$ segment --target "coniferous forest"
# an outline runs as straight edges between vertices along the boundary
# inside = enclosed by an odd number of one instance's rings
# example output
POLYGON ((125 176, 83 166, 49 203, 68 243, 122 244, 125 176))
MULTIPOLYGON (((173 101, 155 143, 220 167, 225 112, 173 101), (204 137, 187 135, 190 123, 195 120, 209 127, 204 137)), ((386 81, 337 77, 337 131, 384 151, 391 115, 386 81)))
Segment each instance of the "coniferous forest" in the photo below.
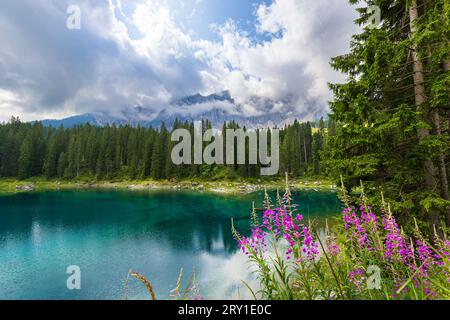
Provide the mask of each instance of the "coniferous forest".
MULTIPOLYGON (((124 179, 151 179, 216 178, 251 178, 260 176, 259 164, 252 164, 218 165, 207 165, 189 164, 175 165, 171 160, 171 152, 176 142, 171 142, 171 131, 181 128, 188 129, 194 137, 194 124, 175 121, 171 130, 163 123, 160 128, 151 128, 124 126, 95 127, 88 124, 71 128, 44 127, 41 123, 23 123, 18 119, 13 117, 9 122, 0 125, 0 177, 24 179, 40 176, 49 179, 76 179, 85 178, 101 180, 124 179)), ((296 177, 307 176, 317 176, 323 173, 320 162, 320 156, 325 144, 325 122, 323 119, 315 123, 300 123, 296 121, 280 130, 280 173, 287 171, 296 177)), ((222 132, 226 129, 240 129, 237 123, 231 122, 223 125, 222 132)), ((204 131, 212 126, 206 119, 201 123, 204 131)))
MULTIPOLYGON (((444 0, 428 1, 400 1, 380 0, 367 2, 367 6, 376 5, 382 11, 381 24, 376 28, 365 28, 363 32, 353 36, 350 53, 332 59, 332 67, 347 76, 347 82, 330 85, 335 97, 330 105, 334 121, 339 124, 330 139, 330 148, 325 156, 327 168, 332 176, 343 175, 348 189, 360 185, 361 180, 365 182, 367 192, 377 199, 382 191, 403 223, 412 222, 412 217, 418 217, 438 227, 444 219, 450 227, 449 177, 450 161, 450 76, 449 35, 450 3, 444 0)), ((369 21, 368 8, 360 8, 360 17, 356 22, 364 25, 369 21)), ((355 4, 359 1, 349 1, 355 4)))

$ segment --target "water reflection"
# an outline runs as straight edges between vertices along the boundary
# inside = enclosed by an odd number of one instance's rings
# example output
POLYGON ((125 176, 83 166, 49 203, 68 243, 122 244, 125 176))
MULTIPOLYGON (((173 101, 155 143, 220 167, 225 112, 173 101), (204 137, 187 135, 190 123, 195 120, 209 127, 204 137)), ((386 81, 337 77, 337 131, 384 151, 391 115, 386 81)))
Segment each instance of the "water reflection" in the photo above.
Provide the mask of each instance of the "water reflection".
MULTIPOLYGON (((149 278, 160 298, 168 298, 170 290, 175 287, 179 271, 182 266, 188 273, 195 268, 205 298, 244 298, 246 293, 241 280, 251 281, 245 257, 237 252, 236 243, 231 234, 231 217, 235 218, 235 225, 242 234, 248 234, 250 228, 249 217, 252 201, 262 202, 263 193, 231 197, 185 192, 66 191, 16 195, 0 198, 0 299, 122 299, 124 292, 124 280, 130 268, 140 272, 149 278), (82 290, 75 292, 66 290, 66 267, 75 264, 82 268, 82 290)), ((305 218, 322 218, 339 212, 339 202, 333 193, 293 193, 305 218)), ((140 283, 132 282, 129 289, 129 297, 139 299, 148 298, 147 293, 140 283)))

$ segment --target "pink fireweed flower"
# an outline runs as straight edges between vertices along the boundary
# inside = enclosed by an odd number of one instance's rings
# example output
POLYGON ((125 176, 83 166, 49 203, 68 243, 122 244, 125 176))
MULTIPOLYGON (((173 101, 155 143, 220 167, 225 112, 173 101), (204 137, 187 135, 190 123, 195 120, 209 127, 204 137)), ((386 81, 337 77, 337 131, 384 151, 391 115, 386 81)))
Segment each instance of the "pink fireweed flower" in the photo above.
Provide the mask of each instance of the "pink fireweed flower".
POLYGON ((286 216, 285 216, 282 222, 283 228, 285 231, 289 231, 295 227, 294 223, 292 219, 293 218, 288 215, 286 216))
POLYGON ((288 241, 290 241, 292 239, 290 235, 286 233, 286 234, 283 235, 284 238, 288 241))
POLYGON ((302 251, 306 256, 307 260, 314 260, 316 256, 317 256, 319 252, 318 250, 318 246, 315 242, 314 244, 313 238, 309 231, 309 230, 306 226, 304 227, 303 228, 303 234, 304 238, 303 242, 302 251))
POLYGON ((365 233, 361 232, 362 233, 358 238, 358 242, 361 247, 362 247, 366 246, 368 238, 368 234, 364 232, 365 233))
POLYGON ((382 217, 382 224, 386 232, 385 241, 385 257, 387 261, 391 261, 401 259, 405 262, 408 257, 410 257, 410 252, 405 243, 405 239, 401 234, 397 224, 393 217, 382 217))
POLYGON ((327 248, 328 248, 328 252, 333 256, 334 256, 338 255, 341 251, 340 247, 335 243, 330 243, 327 248))
POLYGON ((378 217, 371 211, 371 207, 367 207, 368 211, 366 212, 364 207, 362 206, 360 207, 361 215, 361 222, 366 230, 371 230, 373 233, 378 231, 378 217))
POLYGON ((260 228, 256 227, 252 229, 252 234, 249 240, 246 236, 244 236, 239 240, 238 241, 238 246, 242 251, 243 253, 247 255, 250 253, 258 254, 262 254, 267 246, 265 238, 266 238, 266 233, 260 228))
POLYGON ((275 212, 274 211, 269 209, 269 210, 264 211, 263 216, 263 218, 269 220, 273 220, 273 218, 275 214, 275 212))
POLYGON ((278 233, 278 232, 281 227, 281 218, 283 214, 283 211, 279 209, 278 210, 275 215, 274 223, 276 227, 275 232, 278 233))
POLYGON ((450 241, 448 240, 440 240, 438 241, 437 242, 437 250, 439 254, 438 260, 439 259, 441 259, 441 261, 440 265, 444 265, 446 260, 447 263, 450 263, 450 241))
MULTIPOLYGON (((441 274, 447 278, 450 285, 450 276, 444 265, 450 261, 450 240, 437 240, 435 249, 422 239, 410 241, 403 233, 392 215, 378 216, 372 212, 372 208, 368 206, 343 208, 343 220, 347 241, 345 245, 345 252, 356 258, 358 264, 367 262, 366 256, 373 257, 390 279, 394 285, 394 297, 397 290, 413 275, 410 283, 417 289, 421 290, 431 298, 438 297, 438 292, 433 291, 436 286, 429 280, 437 273, 441 274)), ((240 239, 239 246, 246 255, 261 255, 260 258, 265 259, 262 255, 267 246, 266 241, 266 235, 274 236, 275 244, 283 241, 283 256, 286 261, 294 259, 299 263, 306 260, 315 261, 319 257, 318 243, 314 241, 312 230, 303 224, 303 216, 289 212, 284 204, 280 208, 264 211, 261 225, 252 229, 251 236, 240 239)), ((361 290, 366 278, 364 269, 353 267, 353 271, 347 273, 350 281, 361 290)), ((341 254, 344 250, 337 244, 335 236, 326 235, 326 252, 333 257, 341 254)), ((409 288, 405 286, 398 298, 408 293, 409 288)))
POLYGON ((350 280, 356 287, 361 288, 361 286, 364 282, 366 278, 365 275, 365 270, 361 268, 357 268, 349 273, 348 276, 350 280))
POLYGON ((416 243, 418 254, 419 262, 421 265, 419 269, 418 277, 424 277, 424 278, 428 276, 428 270, 433 262, 433 254, 432 250, 427 244, 424 240, 417 240, 416 243))
POLYGON ((245 236, 241 238, 238 242, 238 246, 242 251, 242 252, 247 254, 248 253, 247 250, 247 246, 249 245, 249 241, 248 240, 245 236))
POLYGON ((292 258, 292 254, 293 252, 292 248, 288 248, 285 253, 286 255, 286 259, 289 260, 292 258))
POLYGON ((365 247, 369 245, 368 240, 368 235, 365 227, 364 220, 357 215, 352 208, 348 208, 343 210, 343 218, 345 223, 345 227, 347 238, 350 240, 356 239, 357 242, 360 247, 365 247))

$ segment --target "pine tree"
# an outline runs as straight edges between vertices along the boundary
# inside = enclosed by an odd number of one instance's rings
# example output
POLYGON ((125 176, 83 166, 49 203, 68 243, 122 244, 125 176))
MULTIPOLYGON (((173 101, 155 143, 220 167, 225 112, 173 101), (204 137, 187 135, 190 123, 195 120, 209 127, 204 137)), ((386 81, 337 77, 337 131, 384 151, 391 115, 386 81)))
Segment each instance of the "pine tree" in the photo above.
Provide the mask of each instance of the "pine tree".
POLYGON ((44 164, 44 173, 47 178, 51 178, 55 176, 57 171, 58 151, 57 143, 57 139, 56 135, 51 135, 48 148, 47 153, 44 164))
POLYGON ((67 157, 65 152, 63 151, 59 156, 57 167, 57 175, 59 178, 63 178, 67 177, 67 157))
POLYGON ((20 155, 18 161, 18 178, 21 179, 25 179, 29 177, 30 177, 31 173, 32 163, 32 146, 31 141, 29 137, 26 137, 22 143, 21 147, 20 148, 20 155))
MULTIPOLYGON (((326 166, 331 174, 337 177, 341 174, 347 177, 346 186, 358 186, 361 179, 375 191, 373 198, 379 197, 379 191, 384 191, 393 207, 403 221, 408 221, 413 215, 429 218, 430 224, 438 224, 441 215, 450 204, 443 195, 445 178, 442 162, 442 147, 449 144, 448 139, 439 128, 442 122, 437 115, 444 114, 442 99, 442 81, 449 76, 443 76, 441 65, 448 55, 448 38, 442 37, 448 30, 448 19, 443 21, 444 27, 431 31, 442 17, 442 12, 448 12, 449 5, 445 0, 427 1, 398 1, 379 0, 375 1, 363 1, 368 5, 378 5, 383 14, 380 28, 365 28, 361 34, 354 36, 350 53, 332 60, 332 66, 348 75, 348 82, 341 84, 331 84, 335 99, 331 103, 332 114, 329 121, 329 134, 326 153, 327 161, 326 166), (433 107, 433 101, 441 101, 433 107), (441 47, 439 54, 434 50, 441 47)), ((366 23, 369 17, 367 8, 359 8, 360 16, 359 23, 366 23)))

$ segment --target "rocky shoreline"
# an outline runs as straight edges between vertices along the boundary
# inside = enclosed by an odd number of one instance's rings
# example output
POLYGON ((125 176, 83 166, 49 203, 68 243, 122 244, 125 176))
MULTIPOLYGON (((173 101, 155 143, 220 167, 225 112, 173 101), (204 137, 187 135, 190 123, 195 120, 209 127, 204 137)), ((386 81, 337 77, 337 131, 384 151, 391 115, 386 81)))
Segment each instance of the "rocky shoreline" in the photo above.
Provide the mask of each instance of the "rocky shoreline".
MULTIPOLYGON (((284 189, 285 186, 283 180, 275 181, 263 181, 253 182, 231 181, 223 181, 219 182, 209 181, 198 182, 192 181, 142 181, 136 182, 132 181, 114 182, 78 182, 48 181, 44 180, 31 182, 5 181, 0 181, 0 194, 9 194, 13 193, 55 190, 100 189, 133 190, 141 191, 150 190, 164 190, 206 192, 218 194, 246 194, 255 192, 266 189, 284 189)), ((311 181, 292 181, 289 188, 311 191, 337 191, 337 186, 329 181, 318 180, 311 181)))

